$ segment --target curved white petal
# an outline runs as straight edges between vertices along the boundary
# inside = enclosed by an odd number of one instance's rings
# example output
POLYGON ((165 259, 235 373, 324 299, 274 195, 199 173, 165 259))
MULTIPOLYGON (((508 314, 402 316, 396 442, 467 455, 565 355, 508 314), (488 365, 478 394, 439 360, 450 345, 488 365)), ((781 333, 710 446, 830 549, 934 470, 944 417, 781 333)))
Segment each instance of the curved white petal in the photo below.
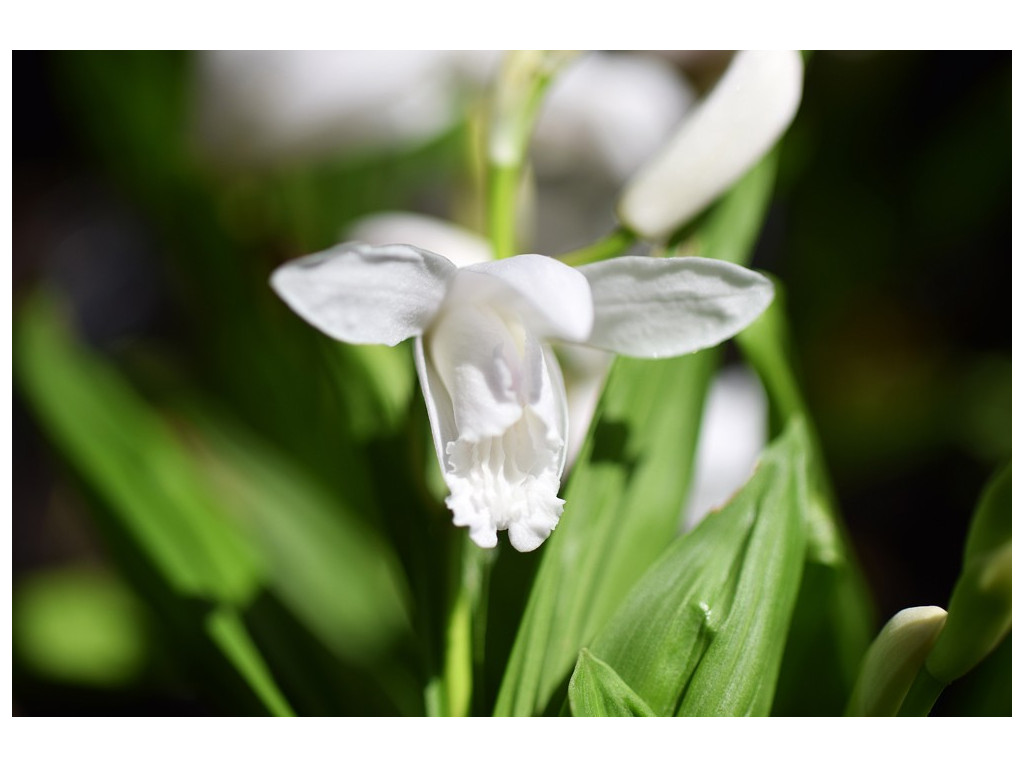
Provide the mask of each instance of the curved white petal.
POLYGON ((652 239, 664 237, 699 212, 736 181, 766 153, 786 129, 797 111, 802 91, 803 68, 799 53, 794 51, 746 51, 736 54, 729 68, 709 96, 686 116, 670 143, 641 169, 624 190, 619 205, 619 218, 640 235, 652 239))
POLYGON ((472 541, 483 547, 494 547, 498 530, 508 530, 511 543, 522 552, 535 549, 556 525, 564 503, 557 494, 566 456, 567 412, 565 391, 556 361, 535 335, 515 318, 504 315, 489 305, 454 302, 446 306, 426 336, 416 346, 417 365, 440 466, 451 495, 446 499, 456 525, 468 527, 472 541))
POLYGON ((362 242, 377 246, 398 243, 414 243, 419 247, 443 255, 458 267, 493 261, 493 252, 487 240, 475 233, 438 218, 414 213, 396 211, 377 213, 357 220, 346 232, 346 239, 362 242))
POLYGON ((694 257, 666 258, 627 256, 583 266, 580 270, 589 281, 593 295, 595 316, 593 330, 587 344, 628 356, 644 358, 672 357, 713 346, 737 333, 755 319, 771 302, 774 292, 771 282, 760 274, 728 262, 694 257))
POLYGON ((297 314, 327 335, 345 342, 394 345, 406 339, 423 333, 432 321, 444 299, 449 281, 456 272, 456 267, 442 256, 407 245, 376 247, 350 243, 340 245, 326 251, 289 262, 278 268, 271 277, 271 286, 297 314))
POLYGON ((531 331, 541 337, 582 343, 588 338, 593 322, 593 305, 588 281, 575 269, 553 258, 535 254, 525 254, 484 264, 473 265, 461 270, 452 290, 453 301, 485 300, 495 306, 505 306, 509 312, 520 316, 531 331), (486 275, 491 281, 475 280, 471 285, 466 278, 486 275))

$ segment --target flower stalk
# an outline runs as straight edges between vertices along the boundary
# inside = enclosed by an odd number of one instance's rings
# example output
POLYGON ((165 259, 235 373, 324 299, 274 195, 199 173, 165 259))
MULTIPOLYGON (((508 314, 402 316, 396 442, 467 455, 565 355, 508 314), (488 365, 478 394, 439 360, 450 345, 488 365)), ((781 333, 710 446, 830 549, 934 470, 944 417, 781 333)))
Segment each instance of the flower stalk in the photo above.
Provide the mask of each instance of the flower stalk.
POLYGON ((507 55, 500 72, 492 107, 488 145, 488 229, 496 259, 506 258, 518 253, 516 240, 517 200, 530 138, 543 97, 555 74, 577 54, 570 51, 514 51, 507 55))

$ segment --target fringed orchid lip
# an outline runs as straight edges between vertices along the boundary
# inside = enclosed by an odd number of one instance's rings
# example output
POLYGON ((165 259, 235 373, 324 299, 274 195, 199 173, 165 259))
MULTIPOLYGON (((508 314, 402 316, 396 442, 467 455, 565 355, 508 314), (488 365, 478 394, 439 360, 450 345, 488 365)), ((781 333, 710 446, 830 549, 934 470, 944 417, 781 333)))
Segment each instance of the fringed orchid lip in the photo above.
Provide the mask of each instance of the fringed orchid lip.
POLYGON ((328 336, 351 343, 395 344, 414 336, 417 369, 427 408, 438 461, 450 493, 446 500, 456 525, 467 527, 472 540, 481 547, 495 547, 498 531, 507 530, 512 546, 523 552, 538 548, 556 526, 565 502, 557 494, 568 446, 568 410, 565 386, 550 341, 582 344, 629 356, 649 358, 681 355, 720 343, 746 326, 766 308, 774 296, 771 282, 755 272, 724 262, 698 258, 621 257, 575 269, 549 257, 531 254, 458 268, 443 256, 408 245, 375 246, 345 244, 283 265, 272 275, 271 285, 293 310, 328 336))

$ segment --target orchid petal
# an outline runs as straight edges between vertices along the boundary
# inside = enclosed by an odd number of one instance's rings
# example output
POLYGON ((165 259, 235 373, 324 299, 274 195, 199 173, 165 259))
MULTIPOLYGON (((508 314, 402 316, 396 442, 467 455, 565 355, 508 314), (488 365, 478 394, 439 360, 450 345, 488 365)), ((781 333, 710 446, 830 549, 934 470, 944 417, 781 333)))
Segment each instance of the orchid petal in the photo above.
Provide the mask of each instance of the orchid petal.
POLYGON ((576 270, 555 259, 535 254, 525 254, 484 264, 472 265, 461 270, 452 290, 453 295, 458 294, 457 301, 468 300, 475 296, 482 298, 486 293, 491 304, 503 305, 511 312, 520 316, 532 332, 543 338, 552 338, 574 342, 583 342, 589 337, 593 321, 593 306, 588 281, 576 270), (491 278, 489 285, 481 280, 475 280, 467 291, 468 282, 460 284, 465 278, 483 276, 491 278))
POLYGON ((271 285, 290 307, 306 321, 333 338, 350 343, 394 345, 425 332, 443 302, 450 279, 456 272, 456 267, 444 257, 407 245, 394 245, 376 248, 349 242, 323 252, 292 261, 278 268, 271 277, 271 285))
POLYGON ((580 270, 589 281, 594 301, 595 318, 588 344, 628 356, 644 358, 672 357, 713 346, 739 332, 757 317, 771 302, 774 292, 771 282, 757 273, 727 262, 693 257, 664 258, 627 256, 583 266, 580 270))
POLYGON ((790 124, 798 108, 802 90, 803 66, 799 53, 792 51, 746 51, 737 53, 728 69, 709 96, 686 116, 670 143, 644 166, 627 186, 620 200, 619 217, 630 228, 650 240, 663 238, 698 213, 737 180, 765 154, 790 124))

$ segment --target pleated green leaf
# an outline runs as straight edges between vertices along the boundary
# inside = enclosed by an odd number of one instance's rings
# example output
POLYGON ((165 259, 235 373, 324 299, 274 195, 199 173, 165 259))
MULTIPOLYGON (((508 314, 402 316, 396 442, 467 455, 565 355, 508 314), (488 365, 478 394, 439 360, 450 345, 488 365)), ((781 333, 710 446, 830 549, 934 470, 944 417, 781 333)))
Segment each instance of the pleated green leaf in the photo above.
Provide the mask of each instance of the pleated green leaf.
POLYGON ((804 572, 776 694, 773 715, 841 714, 856 680, 861 662, 875 631, 875 614, 870 595, 835 503, 824 459, 789 353, 791 347, 784 287, 776 283, 776 299, 763 315, 736 338, 738 345, 761 379, 769 398, 772 435, 777 435, 792 418, 801 418, 809 433, 809 500, 805 521, 807 536, 804 572), (813 679, 816 684, 808 686, 806 680, 813 679))
POLYGON ((796 421, 764 453, 754 476, 723 509, 706 517, 695 529, 677 541, 644 577, 594 641, 593 652, 607 662, 631 689, 643 698, 657 715, 768 715, 801 577, 807 488, 807 434, 801 422, 796 421))
POLYGON ((645 716, 655 716, 650 706, 624 682, 608 664, 595 656, 588 649, 582 649, 569 685, 569 702, 573 716, 579 717, 598 716, 620 716, 624 717, 645 716))
MULTIPOLYGON (((689 485, 705 394, 717 362, 717 350, 707 350, 681 358, 653 361, 618 358, 612 367, 592 429, 565 489, 566 509, 544 552, 497 698, 495 715, 529 715, 561 709, 570 672, 582 647, 589 642, 643 573, 677 536, 683 502, 689 485)), ((703 256, 743 262, 753 247, 774 182, 775 156, 769 156, 740 182, 708 218, 698 239, 703 256)))

